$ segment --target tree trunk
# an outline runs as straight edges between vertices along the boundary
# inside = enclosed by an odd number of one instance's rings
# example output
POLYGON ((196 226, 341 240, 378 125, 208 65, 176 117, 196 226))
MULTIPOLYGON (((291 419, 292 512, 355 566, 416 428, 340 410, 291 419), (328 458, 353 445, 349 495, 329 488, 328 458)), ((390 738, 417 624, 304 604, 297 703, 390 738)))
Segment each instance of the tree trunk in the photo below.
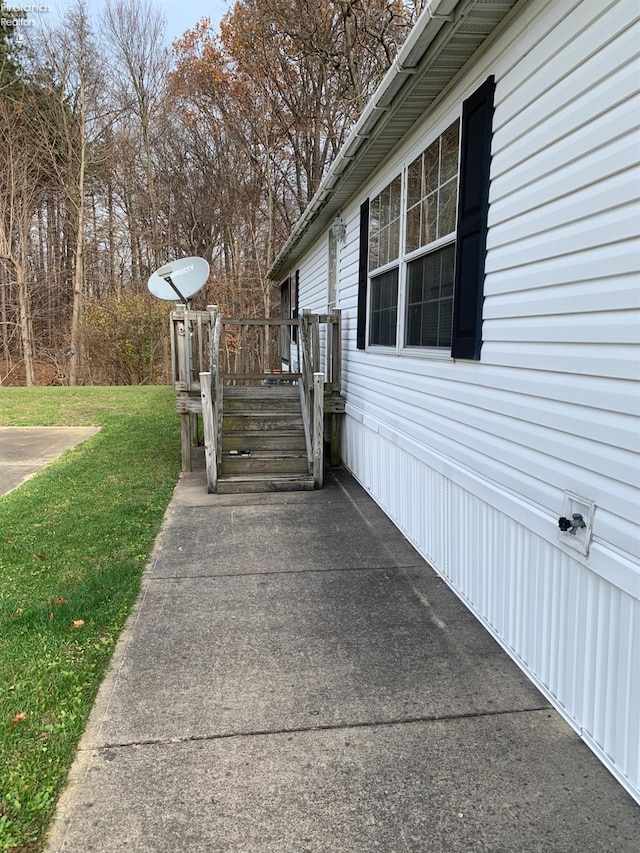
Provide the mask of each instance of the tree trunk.
POLYGON ((69 375, 69 385, 76 386, 82 364, 82 309, 84 294, 84 225, 85 209, 86 121, 83 80, 80 85, 80 134, 78 158, 77 194, 76 213, 75 264, 73 284, 73 295, 70 337, 71 365, 69 375))
POLYGON ((0 327, 2 330, 2 349, 4 364, 3 376, 7 376, 11 369, 11 363, 9 341, 9 326, 7 296, 8 282, 6 278, 6 272, 3 265, 0 265, 0 327))
POLYGON ((35 385, 33 354, 32 324, 30 303, 26 273, 26 269, 24 255, 21 263, 13 262, 17 280, 19 301, 19 320, 22 352, 25 369, 25 382, 28 387, 35 385))

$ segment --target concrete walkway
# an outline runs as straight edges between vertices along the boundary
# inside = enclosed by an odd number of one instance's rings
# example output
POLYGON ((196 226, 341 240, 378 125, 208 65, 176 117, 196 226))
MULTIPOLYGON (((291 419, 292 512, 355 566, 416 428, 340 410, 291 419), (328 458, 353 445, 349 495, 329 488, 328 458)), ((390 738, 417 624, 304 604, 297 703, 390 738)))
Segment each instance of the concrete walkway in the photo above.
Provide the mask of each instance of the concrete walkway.
POLYGON ((308 493, 208 497, 202 473, 183 475, 174 495, 141 595, 97 701, 51 835, 49 851, 294 853, 510 851, 639 852, 640 809, 348 474, 329 474, 325 490, 308 493))
POLYGON ((0 427, 0 496, 18 487, 25 481, 61 455, 65 450, 70 449, 99 431, 99 427, 54 427, 0 427))

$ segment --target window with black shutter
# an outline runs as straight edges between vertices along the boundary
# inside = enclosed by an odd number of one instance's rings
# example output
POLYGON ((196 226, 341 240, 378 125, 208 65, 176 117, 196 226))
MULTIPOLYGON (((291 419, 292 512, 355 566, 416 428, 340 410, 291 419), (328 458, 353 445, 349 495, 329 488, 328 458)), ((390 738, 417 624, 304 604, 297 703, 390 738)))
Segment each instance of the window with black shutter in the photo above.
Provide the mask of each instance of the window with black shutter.
POLYGON ((490 173, 492 128, 494 105, 495 80, 493 75, 463 104, 458 202, 452 343, 452 357, 479 360, 482 343, 482 320, 490 173))
POLYGON ((461 118, 448 125, 406 169, 402 179, 398 177, 361 206, 358 305, 357 345, 360 350, 370 346, 399 347, 406 350, 443 352, 459 359, 479 359, 482 342, 482 317, 495 79, 491 77, 463 103, 461 118))

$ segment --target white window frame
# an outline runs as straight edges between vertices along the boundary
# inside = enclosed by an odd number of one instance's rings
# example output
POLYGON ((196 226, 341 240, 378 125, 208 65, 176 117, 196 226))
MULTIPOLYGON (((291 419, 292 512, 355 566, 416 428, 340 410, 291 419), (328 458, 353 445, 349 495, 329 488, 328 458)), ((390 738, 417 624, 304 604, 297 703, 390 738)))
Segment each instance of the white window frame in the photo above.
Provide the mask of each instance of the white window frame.
POLYGON ((418 357, 451 361, 451 344, 447 347, 435 346, 408 345, 406 341, 408 336, 408 298, 407 285, 409 265, 414 261, 448 246, 456 244, 457 226, 457 202, 459 187, 460 157, 460 132, 461 108, 454 114, 450 113, 445 121, 439 123, 434 133, 430 134, 419 154, 406 159, 403 165, 403 172, 405 191, 403 209, 403 238, 401 259, 402 271, 398 310, 398 328, 397 337, 399 354, 418 357), (410 166, 429 149, 432 144, 443 137, 452 126, 458 122, 458 163, 456 185, 456 214, 453 231, 439 237, 427 244, 407 252, 406 247, 408 176, 410 166))
MULTIPOLYGON (((398 352, 398 321, 400 306, 400 293, 401 283, 400 278, 402 271, 402 249, 404 238, 404 220, 405 186, 404 168, 399 173, 395 174, 393 178, 385 183, 371 199, 370 208, 370 218, 373 202, 393 184, 399 179, 399 206, 398 227, 398 253, 396 257, 379 266, 368 270, 366 334, 366 349, 388 354, 398 352), (370 343, 372 313, 373 279, 378 277, 396 268, 398 269, 398 277, 396 311, 396 331, 394 344, 370 343)), ((371 218, 369 224, 368 263, 370 263, 371 253, 371 218)))

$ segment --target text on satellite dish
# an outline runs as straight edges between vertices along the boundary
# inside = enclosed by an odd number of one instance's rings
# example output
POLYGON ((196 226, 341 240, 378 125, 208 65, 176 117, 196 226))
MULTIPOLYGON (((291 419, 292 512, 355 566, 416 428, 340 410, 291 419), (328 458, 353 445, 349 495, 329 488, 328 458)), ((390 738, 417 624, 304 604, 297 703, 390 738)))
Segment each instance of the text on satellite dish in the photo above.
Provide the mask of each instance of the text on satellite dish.
POLYGON ((195 266, 191 265, 178 270, 173 271, 171 274, 173 276, 179 276, 189 272, 193 270, 195 266))

